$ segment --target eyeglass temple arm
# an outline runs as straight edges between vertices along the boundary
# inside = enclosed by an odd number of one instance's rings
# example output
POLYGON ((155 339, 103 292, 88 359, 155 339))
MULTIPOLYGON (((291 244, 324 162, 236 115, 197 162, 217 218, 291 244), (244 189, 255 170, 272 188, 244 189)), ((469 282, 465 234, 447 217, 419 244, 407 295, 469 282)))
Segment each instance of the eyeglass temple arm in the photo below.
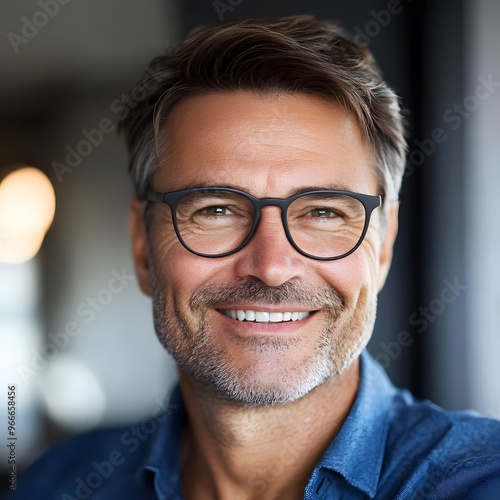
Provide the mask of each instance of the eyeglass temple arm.
POLYGON ((149 191, 147 191, 145 198, 145 200, 155 202, 162 202, 163 200, 163 193, 159 192, 149 191))

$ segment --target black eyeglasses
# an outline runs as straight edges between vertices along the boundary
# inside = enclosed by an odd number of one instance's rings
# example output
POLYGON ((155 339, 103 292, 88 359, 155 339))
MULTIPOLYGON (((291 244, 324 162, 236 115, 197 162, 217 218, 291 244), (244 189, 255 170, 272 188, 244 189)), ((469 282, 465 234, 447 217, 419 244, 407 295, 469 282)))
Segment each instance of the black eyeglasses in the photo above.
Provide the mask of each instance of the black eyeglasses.
POLYGON ((344 258, 356 250, 362 242, 367 231, 372 211, 381 205, 382 197, 337 190, 317 190, 304 192, 284 199, 278 198, 256 198, 245 192, 234 189, 218 187, 203 187, 164 193, 149 191, 146 196, 147 201, 167 203, 171 210, 172 222, 178 239, 187 250, 199 256, 211 258, 228 256, 241 250, 250 241, 256 230, 260 219, 261 209, 267 206, 276 206, 280 208, 283 226, 289 242, 298 252, 307 257, 318 260, 332 260, 344 258))

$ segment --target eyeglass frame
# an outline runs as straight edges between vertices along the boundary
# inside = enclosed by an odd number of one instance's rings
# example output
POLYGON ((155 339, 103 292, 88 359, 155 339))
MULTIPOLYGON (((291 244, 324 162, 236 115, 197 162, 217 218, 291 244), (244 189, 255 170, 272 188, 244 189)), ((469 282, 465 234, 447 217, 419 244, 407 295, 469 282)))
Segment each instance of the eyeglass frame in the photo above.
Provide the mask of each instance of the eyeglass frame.
POLYGON ((192 188, 169 192, 158 192, 150 190, 146 192, 145 200, 151 202, 161 202, 167 204, 170 208, 172 216, 172 221, 176 235, 181 244, 190 252, 201 257, 212 258, 219 258, 229 256, 242 250, 252 239, 259 223, 262 209, 267 206, 278 206, 281 210, 281 218, 284 231, 289 242, 296 251, 309 258, 322 261, 329 261, 342 259, 353 253, 362 243, 366 235, 373 210, 381 206, 383 201, 381 195, 370 195, 341 190, 315 190, 302 192, 287 198, 257 198, 244 191, 232 188, 211 186, 192 188), (318 194, 346 195, 356 199, 362 204, 365 210, 365 216, 364 227, 357 244, 348 252, 336 257, 320 257, 309 254, 301 249, 294 241, 288 226, 287 213, 289 207, 295 200, 304 196, 318 194), (224 191, 241 195, 250 200, 254 208, 253 224, 243 242, 236 249, 220 254, 206 254, 193 250, 184 242, 177 224, 177 205, 183 197, 194 192, 205 192, 208 191, 224 191))

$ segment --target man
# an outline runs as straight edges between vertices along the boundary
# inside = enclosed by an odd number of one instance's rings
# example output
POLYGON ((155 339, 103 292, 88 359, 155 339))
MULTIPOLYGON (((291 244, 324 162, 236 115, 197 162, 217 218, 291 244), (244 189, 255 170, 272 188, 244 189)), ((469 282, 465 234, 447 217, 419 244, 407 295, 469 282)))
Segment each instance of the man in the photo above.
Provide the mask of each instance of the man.
POLYGON ((255 22, 251 21, 197 31, 169 55, 153 60, 124 109, 122 124, 131 154, 131 171, 137 194, 131 205, 130 224, 134 260, 141 290, 152 297, 156 335, 178 364, 179 383, 166 414, 156 419, 153 433, 141 428, 99 431, 59 446, 36 464, 18 486, 23 498, 158 498, 167 499, 500 498, 500 423, 463 413, 446 412, 393 387, 378 364, 364 350, 374 327, 377 295, 385 283, 397 230, 398 195, 405 164, 405 143, 398 99, 383 81, 369 53, 344 37, 338 28, 305 16, 255 22))

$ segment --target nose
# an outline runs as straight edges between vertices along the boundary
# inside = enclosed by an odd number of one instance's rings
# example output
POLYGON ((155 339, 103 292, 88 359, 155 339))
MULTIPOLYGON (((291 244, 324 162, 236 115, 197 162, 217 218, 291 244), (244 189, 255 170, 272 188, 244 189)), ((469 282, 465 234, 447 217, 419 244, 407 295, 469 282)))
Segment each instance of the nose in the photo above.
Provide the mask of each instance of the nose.
POLYGON ((302 276, 305 269, 305 257, 295 250, 286 237, 281 218, 281 210, 277 207, 263 207, 258 226, 250 242, 237 254, 238 258, 236 265, 236 270, 238 277, 254 276, 269 286, 277 287, 290 280, 302 276))

